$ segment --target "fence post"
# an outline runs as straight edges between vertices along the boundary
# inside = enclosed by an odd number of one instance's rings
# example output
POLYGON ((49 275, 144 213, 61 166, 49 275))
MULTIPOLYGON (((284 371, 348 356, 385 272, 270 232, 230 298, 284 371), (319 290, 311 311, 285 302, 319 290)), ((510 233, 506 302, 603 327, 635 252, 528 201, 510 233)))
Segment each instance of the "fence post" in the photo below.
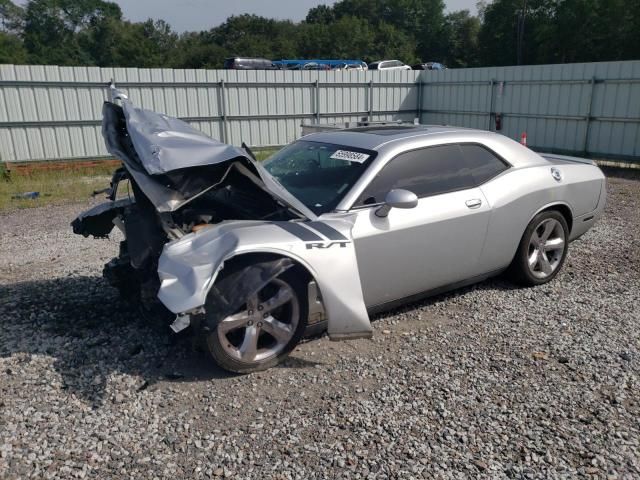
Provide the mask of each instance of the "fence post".
POLYGON ((494 107, 494 91, 495 79, 491 79, 490 82, 489 108, 488 111, 488 123, 487 130, 491 131, 493 129, 491 128, 492 122, 492 118, 494 107))
POLYGON ((369 122, 373 121, 373 80, 370 80, 368 84, 368 116, 369 122))
POLYGON ((319 85, 319 81, 317 78, 314 83, 315 93, 315 113, 316 123, 319 124, 320 122, 320 104, 319 85))
POLYGON ((420 125, 422 118, 421 120, 422 104, 422 94, 423 84, 421 74, 419 76, 418 86, 417 105, 417 114, 418 122, 420 125))
POLYGON ((588 150, 590 127, 591 116, 593 101, 596 79, 594 75, 589 81, 590 86, 588 102, 586 115, 585 120, 585 132, 583 144, 583 151, 585 155, 588 154, 588 150))
POLYGON ((224 79, 219 81, 221 96, 220 94, 221 102, 221 110, 222 132, 222 142, 227 143, 226 105, 225 84, 224 79))

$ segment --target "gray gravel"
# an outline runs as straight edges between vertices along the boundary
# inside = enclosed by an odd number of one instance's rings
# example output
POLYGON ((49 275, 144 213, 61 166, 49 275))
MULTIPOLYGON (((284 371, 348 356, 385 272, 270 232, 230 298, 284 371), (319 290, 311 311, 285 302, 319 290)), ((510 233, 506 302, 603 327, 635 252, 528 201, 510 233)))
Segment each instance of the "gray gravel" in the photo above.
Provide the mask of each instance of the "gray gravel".
POLYGON ((640 478, 640 180, 611 178, 607 214, 595 228, 573 246, 562 274, 551 284, 532 289, 518 289, 499 278, 378 317, 374 339, 335 344, 324 338, 302 344, 282 367, 247 376, 231 376, 218 369, 185 338, 172 337, 146 326, 100 277, 102 264, 117 252, 117 239, 94 241, 72 235, 67 224, 84 205, 71 205, 0 214, 0 478, 398 478, 640 478))

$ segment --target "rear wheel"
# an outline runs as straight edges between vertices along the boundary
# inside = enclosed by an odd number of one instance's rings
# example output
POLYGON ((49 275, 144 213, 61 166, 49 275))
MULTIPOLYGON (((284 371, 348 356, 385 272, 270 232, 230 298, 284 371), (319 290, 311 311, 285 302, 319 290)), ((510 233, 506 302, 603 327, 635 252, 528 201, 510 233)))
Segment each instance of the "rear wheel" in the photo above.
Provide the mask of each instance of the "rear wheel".
POLYGON ((306 299, 299 286, 295 276, 286 274, 274 279, 258 292, 247 297, 244 305, 236 312, 219 321, 215 331, 208 334, 207 339, 208 348, 215 361, 224 369, 238 373, 248 373, 267 369, 278 364, 282 360, 294 349, 302 336, 307 324, 307 310, 306 299))
POLYGON ((511 273, 515 280, 524 285, 534 286, 549 282, 558 274, 565 260, 568 247, 568 228, 567 223, 563 215, 556 211, 545 211, 535 216, 526 229, 511 267, 511 273))

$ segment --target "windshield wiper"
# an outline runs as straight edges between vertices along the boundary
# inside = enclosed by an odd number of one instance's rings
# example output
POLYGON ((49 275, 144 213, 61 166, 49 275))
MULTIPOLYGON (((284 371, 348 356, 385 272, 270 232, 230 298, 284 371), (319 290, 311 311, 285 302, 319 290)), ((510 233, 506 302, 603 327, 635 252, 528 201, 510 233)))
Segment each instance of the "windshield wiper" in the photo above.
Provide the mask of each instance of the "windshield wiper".
POLYGON ((253 152, 245 142, 243 141, 241 145, 241 146, 249 155, 253 160, 254 162, 258 162, 257 158, 256 157, 253 152))

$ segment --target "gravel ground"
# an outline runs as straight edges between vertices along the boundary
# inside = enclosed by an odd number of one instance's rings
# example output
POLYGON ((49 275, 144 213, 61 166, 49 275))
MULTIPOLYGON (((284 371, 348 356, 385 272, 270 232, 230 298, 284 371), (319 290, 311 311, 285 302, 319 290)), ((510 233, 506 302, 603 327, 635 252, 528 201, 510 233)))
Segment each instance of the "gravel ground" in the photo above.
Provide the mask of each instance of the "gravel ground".
POLYGON ((282 366, 259 374, 235 377, 219 370, 185 338, 170 337, 145 325, 100 277, 102 264, 116 253, 118 239, 96 241, 74 236, 67 225, 83 204, 0 214, 0 478, 372 478, 640 478, 640 180, 618 177, 610 179, 609 207, 600 223, 572 247, 563 271, 553 283, 533 289, 518 289, 500 278, 432 299, 376 318, 374 339, 332 344, 325 338, 302 344, 282 366))

